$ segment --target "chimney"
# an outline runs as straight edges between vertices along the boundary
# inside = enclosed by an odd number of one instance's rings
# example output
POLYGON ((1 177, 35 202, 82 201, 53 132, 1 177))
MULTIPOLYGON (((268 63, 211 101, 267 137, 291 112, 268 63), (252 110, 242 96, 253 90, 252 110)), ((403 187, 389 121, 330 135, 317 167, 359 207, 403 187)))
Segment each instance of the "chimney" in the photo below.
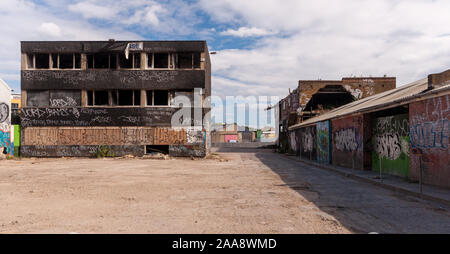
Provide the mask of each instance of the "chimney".
POLYGON ((428 77, 428 89, 434 89, 445 86, 446 85, 450 85, 450 69, 441 73, 435 74, 430 74, 428 77))

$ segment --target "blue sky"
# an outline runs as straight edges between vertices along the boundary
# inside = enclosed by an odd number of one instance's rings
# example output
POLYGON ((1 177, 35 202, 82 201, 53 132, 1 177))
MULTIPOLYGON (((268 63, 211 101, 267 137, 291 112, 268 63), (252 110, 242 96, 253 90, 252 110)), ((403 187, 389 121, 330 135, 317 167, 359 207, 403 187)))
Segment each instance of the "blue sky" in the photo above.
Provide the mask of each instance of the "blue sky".
POLYGON ((231 95, 254 96, 286 96, 289 88, 294 89, 299 79, 339 79, 344 76, 396 76, 398 86, 420 79, 431 73, 445 71, 450 66, 450 1, 446 0, 227 0, 193 0, 189 1, 175 0, 156 1, 150 0, 99 0, 0 0, 0 7, 0 76, 16 91, 20 91, 20 40, 106 40, 110 38, 126 40, 142 39, 149 40, 207 40, 210 50, 218 52, 212 56, 213 80, 213 94, 223 96, 231 95))

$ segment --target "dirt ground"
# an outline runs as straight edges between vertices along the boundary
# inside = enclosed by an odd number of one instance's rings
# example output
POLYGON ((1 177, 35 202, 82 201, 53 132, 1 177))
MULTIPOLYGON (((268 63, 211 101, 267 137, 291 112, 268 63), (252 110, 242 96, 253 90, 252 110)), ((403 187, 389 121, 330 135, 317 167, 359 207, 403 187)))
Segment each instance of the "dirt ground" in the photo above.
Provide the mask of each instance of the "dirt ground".
MULTIPOLYGON (((310 180, 287 181, 285 177, 292 177, 289 172, 277 172, 276 166, 287 162, 283 168, 290 168, 294 172, 302 172, 301 166, 269 150, 249 152, 221 152, 208 159, 179 159, 155 160, 127 158, 123 159, 38 159, 0 160, 0 233, 206 233, 335 233, 370 232, 373 221, 365 221, 363 225, 348 222, 342 218, 343 214, 321 207, 317 200, 328 192, 315 190, 314 184, 320 187, 321 179, 308 176, 303 177, 310 180)), ((448 213, 442 214, 440 218, 430 213, 431 218, 436 218, 436 225, 448 222, 448 213)), ((317 168, 319 174, 330 174, 317 168)), ((343 188, 355 188, 344 183, 343 188)), ((346 205, 337 197, 341 207, 346 205)), ((428 226, 435 226, 432 221, 428 226)))

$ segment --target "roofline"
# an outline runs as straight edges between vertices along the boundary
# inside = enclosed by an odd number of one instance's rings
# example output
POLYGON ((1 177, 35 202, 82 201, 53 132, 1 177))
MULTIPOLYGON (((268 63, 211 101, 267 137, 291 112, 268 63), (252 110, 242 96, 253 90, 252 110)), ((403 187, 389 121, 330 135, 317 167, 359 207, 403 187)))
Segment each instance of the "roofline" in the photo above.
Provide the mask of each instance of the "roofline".
POLYGON ((112 41, 108 40, 98 40, 94 41, 90 40, 82 41, 84 40, 63 41, 62 41, 43 40, 39 41, 19 41, 22 43, 38 43, 42 42, 49 43, 57 43, 76 42, 200 42, 207 43, 207 41, 205 40, 116 40, 112 41))
POLYGON ((0 79, 0 84, 1 84, 5 87, 11 92, 12 92, 12 88, 1 78, 0 79))
POLYGON ((340 80, 300 80, 297 82, 337 82, 335 83, 342 82, 343 80, 350 79, 397 79, 397 77, 344 77, 340 80))
POLYGON ((302 125, 302 123, 289 127, 288 130, 294 130, 314 125, 319 122, 322 122, 330 120, 343 118, 354 115, 370 113, 373 112, 387 109, 400 106, 411 103, 416 101, 420 101, 428 99, 446 95, 446 94, 450 94, 450 86, 443 88, 438 88, 431 90, 425 90, 414 95, 396 100, 387 103, 376 105, 366 108, 360 109, 350 113, 315 121, 302 125))

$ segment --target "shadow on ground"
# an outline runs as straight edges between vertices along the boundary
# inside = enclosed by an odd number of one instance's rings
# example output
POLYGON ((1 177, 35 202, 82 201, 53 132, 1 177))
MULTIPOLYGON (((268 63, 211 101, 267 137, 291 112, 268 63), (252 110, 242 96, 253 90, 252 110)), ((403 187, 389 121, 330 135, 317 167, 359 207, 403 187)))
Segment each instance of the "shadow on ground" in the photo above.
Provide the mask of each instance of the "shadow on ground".
POLYGON ((244 153, 249 154, 253 153, 255 157, 280 177, 284 183, 281 187, 289 187, 309 201, 314 203, 318 208, 337 219, 343 226, 356 233, 368 233, 372 232, 385 233, 450 233, 450 208, 442 204, 423 200, 388 190, 363 182, 348 178, 338 174, 311 166, 294 160, 284 155, 279 154, 269 149, 218 148, 213 152, 224 153, 244 153))

